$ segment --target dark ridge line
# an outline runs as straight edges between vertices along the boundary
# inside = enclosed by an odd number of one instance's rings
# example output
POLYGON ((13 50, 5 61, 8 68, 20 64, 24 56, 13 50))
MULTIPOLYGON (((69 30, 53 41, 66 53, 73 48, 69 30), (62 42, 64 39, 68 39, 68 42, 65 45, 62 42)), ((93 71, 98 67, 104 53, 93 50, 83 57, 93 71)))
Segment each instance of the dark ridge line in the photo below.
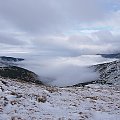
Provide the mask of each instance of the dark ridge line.
POLYGON ((40 80, 38 76, 39 75, 37 75, 33 72, 23 68, 15 66, 11 66, 7 67, 0 67, 0 77, 6 79, 11 79, 17 81, 23 82, 34 83, 41 85, 43 85, 43 84, 40 80))
POLYGON ((12 57, 0 56, 1 60, 6 61, 12 61, 17 62, 25 60, 22 58, 16 58, 12 57))

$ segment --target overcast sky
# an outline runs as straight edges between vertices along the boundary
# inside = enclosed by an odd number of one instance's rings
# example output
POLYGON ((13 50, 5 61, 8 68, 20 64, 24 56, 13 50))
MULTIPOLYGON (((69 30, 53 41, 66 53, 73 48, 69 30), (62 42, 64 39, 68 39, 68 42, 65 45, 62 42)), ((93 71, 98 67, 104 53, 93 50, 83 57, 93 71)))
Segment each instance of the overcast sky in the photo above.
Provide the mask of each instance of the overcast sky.
POLYGON ((81 54, 87 54, 106 53, 119 52, 120 50, 120 0, 0 0, 0 55, 11 53, 15 53, 38 54, 62 55, 73 56, 78 56, 81 54))

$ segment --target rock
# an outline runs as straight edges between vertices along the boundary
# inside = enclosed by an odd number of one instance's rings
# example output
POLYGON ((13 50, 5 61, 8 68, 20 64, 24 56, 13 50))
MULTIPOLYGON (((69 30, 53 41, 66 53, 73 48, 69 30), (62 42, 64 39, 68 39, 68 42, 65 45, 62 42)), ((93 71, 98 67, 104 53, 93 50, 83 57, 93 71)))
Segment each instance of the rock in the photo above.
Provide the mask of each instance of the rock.
POLYGON ((47 100, 46 96, 39 96, 38 98, 37 96, 37 101, 40 102, 45 103, 47 100))

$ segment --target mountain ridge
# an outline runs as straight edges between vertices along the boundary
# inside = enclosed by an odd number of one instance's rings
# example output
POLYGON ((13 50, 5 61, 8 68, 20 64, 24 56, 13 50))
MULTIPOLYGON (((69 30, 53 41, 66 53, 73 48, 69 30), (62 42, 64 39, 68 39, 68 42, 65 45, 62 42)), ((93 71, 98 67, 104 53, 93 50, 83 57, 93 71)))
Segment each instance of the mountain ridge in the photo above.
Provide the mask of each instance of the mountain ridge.
POLYGON ((4 56, 0 56, 0 58, 2 61, 6 61, 9 62, 7 61, 13 62, 17 62, 25 60, 22 58, 9 57, 4 56))
POLYGON ((120 59, 120 53, 115 53, 117 54, 112 53, 114 54, 97 54, 95 55, 100 55, 105 58, 115 58, 120 59))
POLYGON ((0 77, 5 79, 9 79, 16 80, 23 82, 30 82, 38 84, 41 84, 39 85, 44 84, 40 81, 40 77, 38 75, 31 71, 23 68, 21 66, 20 68, 18 62, 20 62, 24 60, 23 58, 17 58, 11 57, 1 56, 0 59, 0 77))

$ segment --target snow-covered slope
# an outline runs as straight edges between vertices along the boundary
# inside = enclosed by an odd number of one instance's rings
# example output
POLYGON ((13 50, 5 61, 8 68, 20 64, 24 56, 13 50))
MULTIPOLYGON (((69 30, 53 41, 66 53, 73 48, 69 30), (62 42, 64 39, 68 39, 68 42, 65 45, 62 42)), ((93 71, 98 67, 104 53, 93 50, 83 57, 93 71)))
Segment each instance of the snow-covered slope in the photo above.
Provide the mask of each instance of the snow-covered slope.
POLYGON ((100 73, 100 77, 98 82, 101 83, 116 84, 120 84, 120 60, 116 61, 112 61, 114 62, 99 64, 92 67, 96 70, 95 71, 100 73))
POLYGON ((33 84, 27 83, 23 83, 7 79, 0 79, 0 120, 119 120, 120 116, 120 85, 116 86, 100 85, 90 85, 83 87, 71 87, 65 88, 51 87, 41 86, 33 84))

